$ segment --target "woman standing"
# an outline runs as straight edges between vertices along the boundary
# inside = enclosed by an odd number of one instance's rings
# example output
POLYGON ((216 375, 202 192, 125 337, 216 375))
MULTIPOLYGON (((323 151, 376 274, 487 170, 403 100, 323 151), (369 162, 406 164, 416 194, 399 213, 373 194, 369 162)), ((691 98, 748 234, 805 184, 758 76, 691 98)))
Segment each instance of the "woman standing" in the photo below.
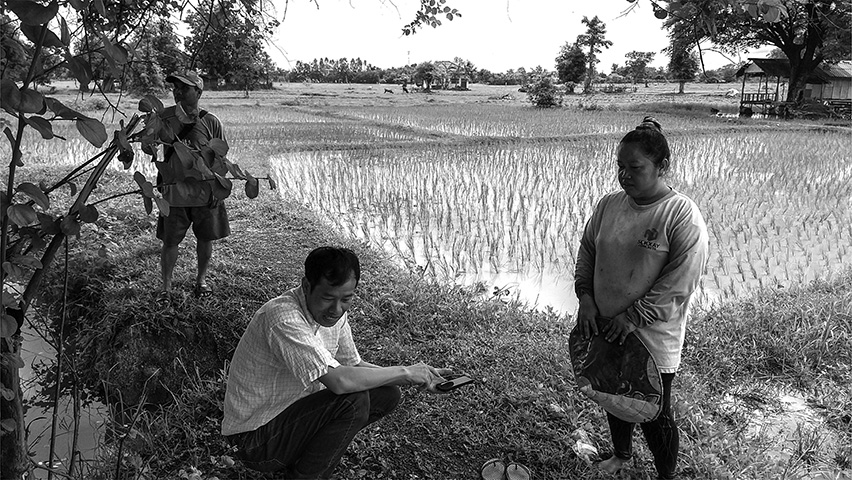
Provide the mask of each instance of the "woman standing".
MULTIPOLYGON (((575 275, 575 290, 579 299, 578 325, 584 337, 601 334, 610 342, 622 342, 631 333, 638 335, 649 349, 662 373, 663 393, 662 411, 656 420, 640 425, 653 456, 659 479, 674 479, 679 445, 679 437, 670 402, 672 381, 679 366, 690 302, 705 267, 708 253, 708 234, 702 215, 692 200, 668 186, 664 178, 670 167, 670 148, 659 123, 651 117, 645 117, 643 123, 623 137, 617 149, 617 177, 622 190, 602 197, 586 225, 581 242, 575 275), (597 315, 611 320, 599 333, 596 321, 597 315)), ((599 464, 604 471, 615 473, 631 459, 633 425, 607 413, 613 444, 613 456, 599 464)))

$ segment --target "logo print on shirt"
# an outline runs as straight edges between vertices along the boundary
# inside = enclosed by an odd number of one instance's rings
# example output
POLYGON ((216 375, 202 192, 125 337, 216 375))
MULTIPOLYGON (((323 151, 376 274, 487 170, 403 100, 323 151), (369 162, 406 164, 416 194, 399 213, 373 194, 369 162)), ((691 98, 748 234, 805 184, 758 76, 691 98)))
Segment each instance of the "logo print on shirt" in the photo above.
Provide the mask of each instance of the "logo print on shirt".
POLYGON ((659 231, 655 228, 649 228, 644 233, 645 240, 641 239, 637 241, 639 246, 647 249, 656 251, 659 248, 660 244, 653 241, 658 237, 659 231))
POLYGON ((658 233, 657 229, 653 228, 649 229, 647 229, 644 234, 644 236, 648 241, 652 241, 656 239, 658 235, 658 233))

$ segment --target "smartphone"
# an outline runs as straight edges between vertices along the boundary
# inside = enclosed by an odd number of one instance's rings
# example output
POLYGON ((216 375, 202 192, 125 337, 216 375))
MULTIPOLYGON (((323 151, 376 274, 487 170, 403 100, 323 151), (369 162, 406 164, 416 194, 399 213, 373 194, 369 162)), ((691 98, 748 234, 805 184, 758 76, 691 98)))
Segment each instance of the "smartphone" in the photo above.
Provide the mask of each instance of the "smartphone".
POLYGON ((462 386, 470 384, 474 382, 472 378, 465 375, 460 376, 446 381, 438 384, 435 388, 440 391, 447 392, 453 390, 462 386))

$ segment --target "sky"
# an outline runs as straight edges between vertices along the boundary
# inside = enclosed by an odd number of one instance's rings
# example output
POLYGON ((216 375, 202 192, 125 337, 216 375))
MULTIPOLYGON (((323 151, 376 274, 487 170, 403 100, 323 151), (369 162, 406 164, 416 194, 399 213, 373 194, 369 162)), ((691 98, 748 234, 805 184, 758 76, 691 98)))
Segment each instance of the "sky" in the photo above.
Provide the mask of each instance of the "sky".
MULTIPOLYGON (((426 26, 410 37, 402 35, 401 29, 413 18, 419 4, 418 0, 346 0, 288 0, 284 12, 285 0, 274 0, 279 18, 284 17, 267 49, 278 66, 289 70, 299 61, 308 62, 316 58, 359 58, 381 68, 400 67, 406 64, 461 58, 472 61, 477 69, 485 68, 495 73, 522 67, 528 70, 539 66, 552 71, 561 47, 567 42, 572 43, 586 31, 581 18, 597 16, 607 25, 606 37, 613 45, 600 55, 599 70, 609 74, 613 63, 624 64, 625 54, 631 51, 657 52, 651 67, 665 67, 669 59, 661 52, 669 43, 661 21, 655 18, 649 0, 639 0, 635 4, 622 0, 446 0, 463 15, 436 28, 426 26), (621 14, 632 5, 637 6, 625 16, 621 14)), ((708 69, 718 68, 738 59, 729 59, 711 52, 705 52, 705 64, 708 69)))

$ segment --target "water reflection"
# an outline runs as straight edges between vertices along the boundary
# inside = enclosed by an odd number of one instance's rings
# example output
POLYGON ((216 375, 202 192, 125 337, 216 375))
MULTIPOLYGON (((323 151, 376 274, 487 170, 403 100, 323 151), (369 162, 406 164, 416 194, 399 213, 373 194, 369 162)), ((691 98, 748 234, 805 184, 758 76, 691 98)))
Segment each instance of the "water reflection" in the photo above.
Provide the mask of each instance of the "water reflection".
MULTIPOLYGON (((29 453, 32 459, 41 465, 47 465, 50 455, 50 440, 53 417, 52 394, 55 384, 53 372, 55 368, 56 352, 48 342, 29 327, 22 331, 23 341, 21 351, 24 366, 20 371, 25 412, 25 418, 28 428, 29 453)), ((103 424, 108 414, 107 407, 98 402, 89 402, 80 405, 76 449, 78 463, 82 459, 92 459, 97 457, 103 424)), ((52 467, 63 473, 67 471, 74 447, 75 413, 73 397, 65 395, 60 398, 57 408, 58 417, 54 459, 52 467)), ((37 479, 45 479, 49 476, 46 470, 36 468, 30 478, 37 479)))

